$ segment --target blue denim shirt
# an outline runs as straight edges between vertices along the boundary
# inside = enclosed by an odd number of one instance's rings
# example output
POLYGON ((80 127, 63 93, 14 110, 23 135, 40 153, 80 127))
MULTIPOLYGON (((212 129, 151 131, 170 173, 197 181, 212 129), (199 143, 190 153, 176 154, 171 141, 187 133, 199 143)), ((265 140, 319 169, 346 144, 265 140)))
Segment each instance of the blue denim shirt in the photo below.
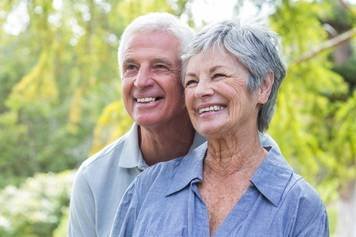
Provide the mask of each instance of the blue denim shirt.
MULTIPOLYGON (((111 231, 111 237, 177 236, 204 237, 210 236, 209 227, 208 210, 202 199, 197 186, 203 180, 203 160, 207 148, 206 143, 186 155, 184 159, 180 158, 159 164, 146 170, 132 183, 126 192, 116 213, 113 227, 111 231)), ((320 237, 329 236, 328 224, 326 210, 317 193, 302 177, 296 174, 279 153, 273 148, 269 148, 268 154, 256 171, 250 181, 250 186, 212 236, 220 237, 225 236, 271 236, 276 237, 297 236, 320 237)))
MULTIPOLYGON (((139 145, 138 129, 140 128, 134 123, 129 132, 88 159, 80 166, 75 178, 71 195, 68 234, 69 237, 106 237, 109 235, 116 211, 122 196, 129 185, 141 171, 148 167, 143 158, 139 145)), ((260 134, 259 135, 261 144, 274 147, 279 149, 274 140, 267 134, 260 134)), ((204 138, 196 133, 190 151, 205 142, 204 138)))

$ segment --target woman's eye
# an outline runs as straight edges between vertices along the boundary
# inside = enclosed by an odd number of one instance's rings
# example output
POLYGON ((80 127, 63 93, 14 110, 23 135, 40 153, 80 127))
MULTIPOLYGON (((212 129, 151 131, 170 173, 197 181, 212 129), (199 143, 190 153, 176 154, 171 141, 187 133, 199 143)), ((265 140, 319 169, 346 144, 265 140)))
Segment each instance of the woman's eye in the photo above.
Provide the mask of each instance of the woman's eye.
POLYGON ((185 87, 188 88, 186 87, 191 87, 197 84, 198 82, 199 81, 195 80, 190 79, 192 80, 187 80, 185 83, 185 87))
POLYGON ((213 73, 212 79, 223 79, 227 77, 228 76, 222 73, 215 73, 214 75, 213 73))

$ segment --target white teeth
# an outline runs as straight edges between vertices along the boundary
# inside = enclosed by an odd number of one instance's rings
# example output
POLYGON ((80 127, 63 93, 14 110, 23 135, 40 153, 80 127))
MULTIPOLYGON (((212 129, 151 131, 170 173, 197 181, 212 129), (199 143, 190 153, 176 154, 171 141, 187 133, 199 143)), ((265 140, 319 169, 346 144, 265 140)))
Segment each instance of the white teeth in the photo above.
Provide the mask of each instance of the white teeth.
POLYGON ((213 105, 215 106, 210 106, 202 108, 201 107, 198 111, 199 114, 206 112, 217 111, 219 111, 225 108, 223 106, 213 105))
POLYGON ((143 98, 137 98, 137 102, 140 103, 149 103, 155 101, 156 99, 152 97, 147 97, 143 98))

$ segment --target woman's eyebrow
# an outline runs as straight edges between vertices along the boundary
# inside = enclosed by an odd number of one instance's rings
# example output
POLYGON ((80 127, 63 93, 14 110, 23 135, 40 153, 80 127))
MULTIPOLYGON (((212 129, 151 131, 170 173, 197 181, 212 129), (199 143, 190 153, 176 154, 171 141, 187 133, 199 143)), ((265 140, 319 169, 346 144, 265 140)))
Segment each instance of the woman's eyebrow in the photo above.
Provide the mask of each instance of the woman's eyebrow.
POLYGON ((195 73, 191 72, 187 72, 185 76, 186 77, 191 77, 196 78, 197 76, 195 73))
POLYGON ((218 70, 218 69, 225 68, 227 67, 220 65, 215 65, 217 66, 213 66, 213 67, 209 69, 209 73, 212 73, 218 70))

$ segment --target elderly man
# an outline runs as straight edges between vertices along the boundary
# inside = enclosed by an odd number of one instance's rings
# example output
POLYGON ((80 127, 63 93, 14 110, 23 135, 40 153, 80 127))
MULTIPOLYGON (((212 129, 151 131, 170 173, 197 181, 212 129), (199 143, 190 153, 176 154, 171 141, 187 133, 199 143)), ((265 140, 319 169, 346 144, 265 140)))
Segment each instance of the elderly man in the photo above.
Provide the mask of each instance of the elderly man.
MULTIPOLYGON (((150 165, 184 155, 204 142, 203 138, 195 132, 189 119, 184 103, 183 89, 180 83, 181 56, 188 43, 193 39, 193 33, 189 27, 183 24, 174 16, 167 13, 153 13, 137 18, 126 28, 122 36, 119 49, 119 63, 121 75, 122 94, 126 110, 135 122, 129 132, 84 162, 81 166, 76 176, 71 197, 70 212, 69 236, 76 237, 108 236, 114 219, 114 215, 124 191, 136 176, 143 170, 150 165)), ((262 144, 277 146, 274 141, 264 135, 260 136, 262 144)))

